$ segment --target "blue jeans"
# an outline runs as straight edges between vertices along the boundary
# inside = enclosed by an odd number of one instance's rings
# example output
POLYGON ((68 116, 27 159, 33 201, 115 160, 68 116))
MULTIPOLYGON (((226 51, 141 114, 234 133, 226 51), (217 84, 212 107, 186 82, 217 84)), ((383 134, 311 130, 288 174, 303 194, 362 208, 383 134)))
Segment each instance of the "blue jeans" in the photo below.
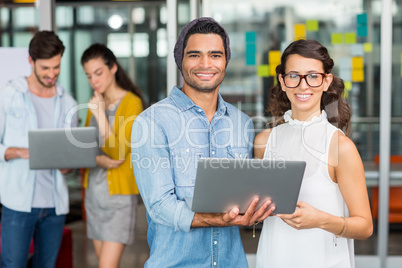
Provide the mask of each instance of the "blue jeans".
POLYGON ((9 209, 3 206, 2 210, 1 231, 1 268, 26 268, 30 245, 32 237, 34 240, 34 247, 33 268, 54 268, 57 258, 61 242, 66 215, 62 215, 56 216, 54 208, 32 208, 30 213, 17 211, 9 209))

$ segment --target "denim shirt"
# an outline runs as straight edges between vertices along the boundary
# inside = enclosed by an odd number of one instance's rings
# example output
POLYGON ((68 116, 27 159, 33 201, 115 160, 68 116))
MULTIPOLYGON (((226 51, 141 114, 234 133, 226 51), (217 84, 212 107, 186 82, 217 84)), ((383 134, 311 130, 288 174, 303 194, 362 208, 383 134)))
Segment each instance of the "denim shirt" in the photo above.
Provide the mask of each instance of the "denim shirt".
MULTIPOLYGON (((35 170, 29 170, 29 160, 18 158, 7 161, 5 161, 5 151, 10 147, 15 147, 28 148, 28 131, 39 128, 35 109, 29 95, 29 90, 27 81, 25 77, 19 77, 0 89, 0 200, 3 205, 9 208, 17 211, 30 212, 33 198, 35 182, 35 170)), ((69 95, 65 91, 62 87, 56 84, 56 88, 55 111, 53 124, 55 128, 66 128, 73 127, 78 125, 78 119, 75 112, 76 104, 75 100, 69 95)), ((55 179, 53 187, 56 215, 67 214, 69 210, 68 191, 67 185, 62 174, 57 170, 53 170, 55 179)))
POLYGON ((248 267, 238 227, 220 227, 190 228, 194 214, 183 200, 187 197, 192 197, 194 189, 197 163, 198 158, 251 158, 254 135, 253 123, 249 117, 233 106, 225 102, 219 94, 218 99, 218 107, 211 122, 209 122, 203 109, 197 105, 178 88, 174 87, 169 97, 152 106, 139 115, 133 124, 131 142, 133 167, 138 187, 147 210, 148 230, 148 241, 150 248, 150 256, 145 266, 150 267, 248 267))

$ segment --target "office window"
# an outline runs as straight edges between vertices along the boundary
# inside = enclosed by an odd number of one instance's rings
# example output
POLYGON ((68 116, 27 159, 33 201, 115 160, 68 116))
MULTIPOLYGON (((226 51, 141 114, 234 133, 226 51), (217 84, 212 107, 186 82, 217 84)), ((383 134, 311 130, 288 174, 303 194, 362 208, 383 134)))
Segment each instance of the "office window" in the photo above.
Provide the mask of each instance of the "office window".
POLYGON ((1 38, 1 46, 5 47, 9 47, 10 45, 9 39, 10 35, 7 33, 2 33, 1 38))
POLYGON ((143 57, 148 57, 149 53, 149 34, 147 33, 135 33, 133 37, 133 45, 134 43, 133 50, 133 54, 136 58, 143 57))
POLYGON ((165 28, 161 28, 157 30, 157 53, 158 57, 167 57, 169 52, 168 49, 167 35, 167 31, 165 28))
POLYGON ((71 7, 61 6, 55 10, 55 15, 56 25, 58 25, 58 27, 71 27, 73 24, 73 8, 71 7))
POLYGON ((190 13, 189 4, 187 3, 178 3, 177 16, 178 14, 178 23, 181 24, 185 24, 190 21, 190 13))
POLYGON ((130 57, 131 55, 131 49, 130 35, 127 33, 111 33, 109 34, 108 35, 107 42, 108 47, 112 50, 116 57, 130 57))
POLYGON ((137 7, 132 9, 132 15, 133 23, 137 24, 141 24, 145 22, 145 9, 142 7, 137 7))
POLYGON ((89 25, 94 23, 95 21, 95 12, 94 7, 90 6, 81 6, 77 8, 77 23, 85 25, 89 25))
POLYGON ((0 8, 0 27, 7 27, 9 24, 9 9, 7 8, 0 8))
POLYGON ((30 42, 34 34, 32 31, 32 33, 28 32, 18 32, 14 34, 14 47, 24 47, 28 48, 30 42))
POLYGON ((166 24, 167 22, 167 9, 166 5, 165 5, 161 7, 159 11, 160 23, 162 24, 166 24))
POLYGON ((14 21, 15 27, 34 27, 38 25, 39 25, 38 11, 36 8, 32 7, 21 7, 13 10, 14 12, 14 21))

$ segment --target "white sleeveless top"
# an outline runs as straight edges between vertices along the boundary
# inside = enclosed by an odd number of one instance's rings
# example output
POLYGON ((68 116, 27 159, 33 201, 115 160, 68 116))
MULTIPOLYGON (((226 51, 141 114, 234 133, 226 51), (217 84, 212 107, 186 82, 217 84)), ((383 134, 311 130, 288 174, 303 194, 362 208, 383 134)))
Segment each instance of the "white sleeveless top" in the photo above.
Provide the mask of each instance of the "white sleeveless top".
MULTIPOLYGON (((328 122, 326 114, 324 110, 319 117, 315 117, 310 121, 304 122, 292 119, 292 114, 290 110, 284 114, 285 123, 272 129, 267 144, 264 155, 264 159, 281 160, 302 160, 307 162, 306 168, 298 200, 303 201, 322 211, 338 216, 348 217, 347 208, 338 185, 331 180, 328 170, 328 152, 331 139, 334 133, 340 130, 328 122)), ((333 234, 318 228, 299 230, 292 228, 276 216, 270 216, 264 222, 258 246, 256 260, 258 268, 264 267, 281 268, 323 268, 327 267, 346 268, 354 267, 354 252, 353 239, 337 238, 337 246, 335 246, 333 234)))

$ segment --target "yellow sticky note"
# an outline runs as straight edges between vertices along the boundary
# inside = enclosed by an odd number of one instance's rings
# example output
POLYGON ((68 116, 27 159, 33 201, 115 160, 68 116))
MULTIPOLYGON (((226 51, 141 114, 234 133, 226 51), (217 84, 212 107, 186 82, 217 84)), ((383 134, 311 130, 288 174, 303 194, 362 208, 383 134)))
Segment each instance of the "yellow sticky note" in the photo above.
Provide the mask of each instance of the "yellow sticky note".
POLYGON ((331 43, 334 44, 342 44, 343 42, 343 34, 339 33, 332 33, 331 36, 331 43))
POLYGON ((278 50, 271 50, 273 51, 269 51, 268 56, 268 60, 270 65, 273 65, 274 63, 275 67, 280 64, 281 52, 278 50))
POLYGON ((352 60, 352 69, 361 69, 365 66, 364 65, 363 57, 353 57, 351 58, 352 60))
POLYGON ((319 29, 319 24, 318 20, 308 20, 307 19, 306 24, 307 31, 318 31, 319 29))
POLYGON ((363 44, 364 52, 368 53, 371 53, 373 49, 372 47, 372 43, 365 43, 363 44))
POLYGON ((346 81, 344 82, 345 90, 346 91, 350 91, 352 88, 352 82, 348 81, 346 81))
POLYGON ((306 28, 305 24, 295 24, 294 27, 294 40, 305 39, 306 39, 306 28))
POLYGON ((364 70, 362 69, 354 69, 356 70, 352 70, 352 82, 363 82, 364 80, 364 70))
POLYGON ((270 65, 269 71, 269 75, 272 76, 276 76, 276 67, 280 64, 278 63, 276 64, 270 64, 269 67, 270 65))
POLYGON ((259 65, 257 69, 257 75, 260 77, 269 77, 270 72, 269 71, 269 65, 259 65))
POLYGON ((350 33, 345 33, 345 43, 348 44, 355 44, 356 42, 356 34, 353 32, 348 32, 350 33))

